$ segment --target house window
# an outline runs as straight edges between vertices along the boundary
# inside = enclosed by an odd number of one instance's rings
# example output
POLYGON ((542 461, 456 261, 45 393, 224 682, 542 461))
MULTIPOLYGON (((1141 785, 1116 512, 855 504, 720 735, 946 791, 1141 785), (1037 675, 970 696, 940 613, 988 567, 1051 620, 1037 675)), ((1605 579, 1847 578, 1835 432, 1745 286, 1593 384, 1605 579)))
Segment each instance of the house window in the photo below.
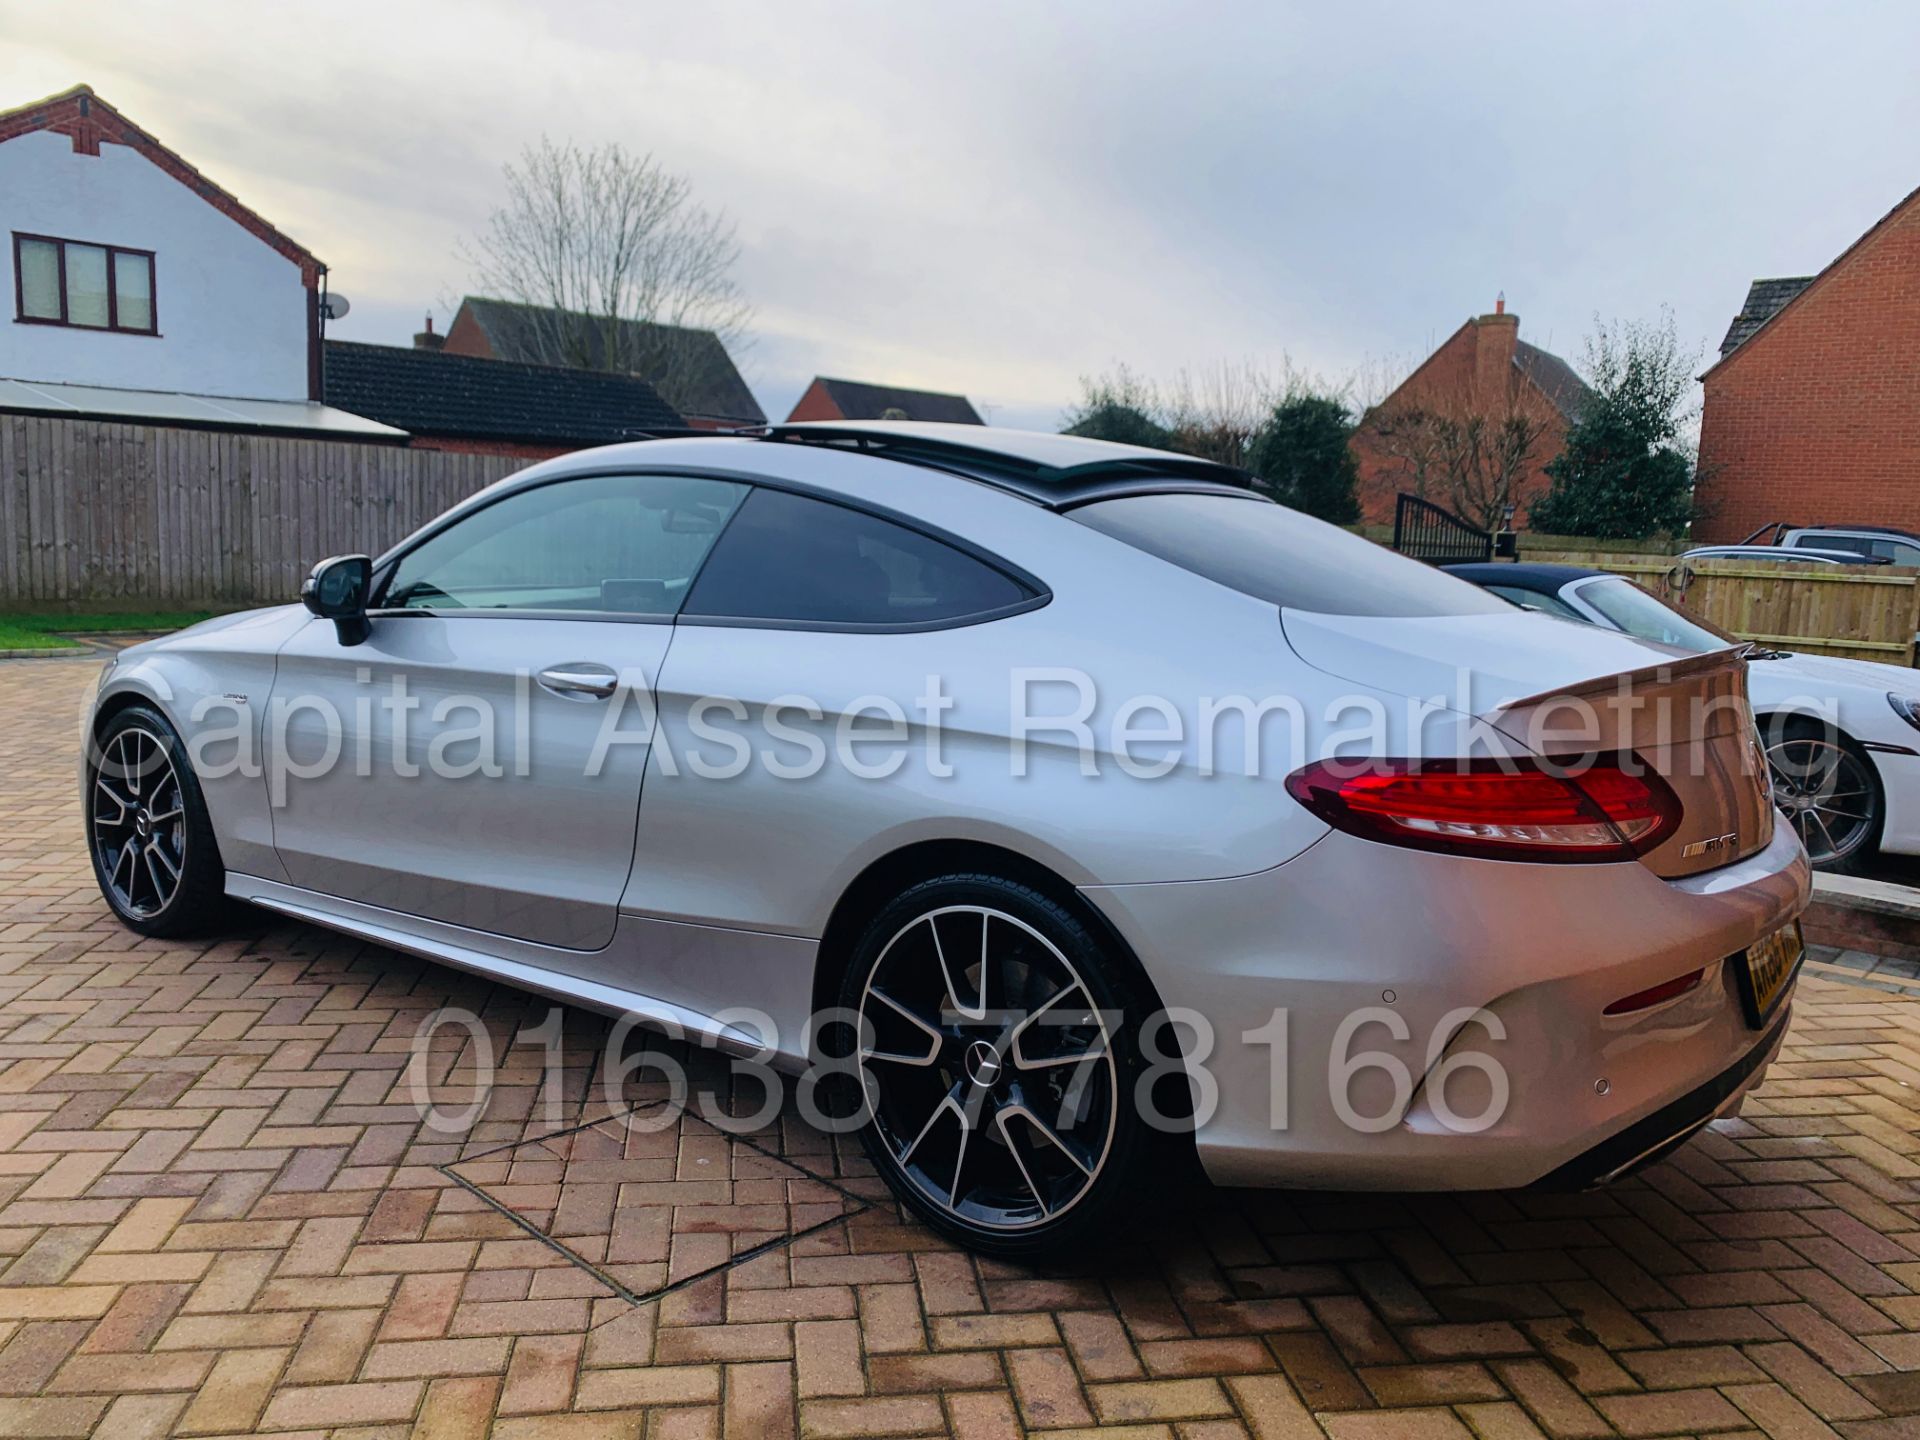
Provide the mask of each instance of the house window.
POLYGON ((158 334, 154 289, 154 255, 149 251, 16 233, 13 237, 17 321, 144 334, 158 334))

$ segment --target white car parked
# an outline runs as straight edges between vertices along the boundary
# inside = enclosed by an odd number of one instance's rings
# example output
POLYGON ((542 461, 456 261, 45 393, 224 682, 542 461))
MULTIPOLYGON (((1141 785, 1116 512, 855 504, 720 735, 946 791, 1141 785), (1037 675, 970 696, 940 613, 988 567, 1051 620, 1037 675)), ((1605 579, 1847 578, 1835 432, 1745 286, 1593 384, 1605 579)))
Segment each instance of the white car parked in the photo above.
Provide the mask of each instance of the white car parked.
MULTIPOLYGON (((1750 651, 1749 694, 1774 773, 1776 799, 1799 832, 1816 868, 1858 869, 1878 852, 1920 854, 1920 671, 1889 664, 1755 648, 1750 651)), ((1451 566, 1450 571, 1529 609, 1620 631, 1696 653, 1739 642, 1616 574, 1563 564, 1495 564, 1451 566)))

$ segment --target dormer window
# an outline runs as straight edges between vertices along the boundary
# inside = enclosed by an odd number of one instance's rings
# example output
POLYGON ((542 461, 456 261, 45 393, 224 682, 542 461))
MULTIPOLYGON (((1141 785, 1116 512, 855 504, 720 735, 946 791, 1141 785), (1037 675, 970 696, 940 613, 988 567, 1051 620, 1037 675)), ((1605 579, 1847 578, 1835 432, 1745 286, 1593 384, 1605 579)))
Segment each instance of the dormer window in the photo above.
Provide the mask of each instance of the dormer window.
POLYGON ((21 322, 157 335, 153 252, 123 247, 17 233, 13 237, 17 321, 21 322))

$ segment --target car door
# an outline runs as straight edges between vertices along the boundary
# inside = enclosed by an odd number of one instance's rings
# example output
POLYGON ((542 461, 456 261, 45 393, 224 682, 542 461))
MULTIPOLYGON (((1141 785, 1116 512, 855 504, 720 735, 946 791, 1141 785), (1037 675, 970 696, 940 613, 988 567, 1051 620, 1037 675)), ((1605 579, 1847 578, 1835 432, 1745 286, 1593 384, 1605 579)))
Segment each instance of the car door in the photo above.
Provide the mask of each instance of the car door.
POLYGON ((745 489, 730 482, 660 475, 622 474, 565 478, 522 489, 455 517, 382 567, 366 640, 346 645, 331 621, 313 619, 281 651, 264 742, 276 848, 293 885, 341 899, 544 945, 591 951, 609 942, 633 855, 641 786, 652 739, 652 687, 673 636, 672 621, 705 555, 745 489))
MULTIPOLYGON (((748 930, 800 930, 834 893, 832 879, 876 836, 903 834, 927 813, 1004 809, 1009 779, 1004 740, 1010 630, 1047 598, 1038 581, 956 540, 825 498, 756 487, 730 524, 693 587, 659 683, 660 741, 651 758, 634 871, 623 908, 632 913, 748 930), (972 784, 952 785, 947 772, 967 773, 972 784)), ((651 993, 702 1009, 749 989, 711 969, 703 974, 650 975, 651 993)))

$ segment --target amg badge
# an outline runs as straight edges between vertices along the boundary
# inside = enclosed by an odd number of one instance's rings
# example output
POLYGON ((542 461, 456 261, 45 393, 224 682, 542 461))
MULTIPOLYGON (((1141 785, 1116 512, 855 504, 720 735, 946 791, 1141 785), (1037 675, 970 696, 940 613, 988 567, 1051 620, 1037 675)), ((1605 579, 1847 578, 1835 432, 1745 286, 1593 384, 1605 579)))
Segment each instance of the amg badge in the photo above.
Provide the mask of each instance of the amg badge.
POLYGON ((1732 832, 1689 843, 1681 849, 1681 858, 1691 858, 1733 848, 1737 843, 1737 832, 1732 832))

